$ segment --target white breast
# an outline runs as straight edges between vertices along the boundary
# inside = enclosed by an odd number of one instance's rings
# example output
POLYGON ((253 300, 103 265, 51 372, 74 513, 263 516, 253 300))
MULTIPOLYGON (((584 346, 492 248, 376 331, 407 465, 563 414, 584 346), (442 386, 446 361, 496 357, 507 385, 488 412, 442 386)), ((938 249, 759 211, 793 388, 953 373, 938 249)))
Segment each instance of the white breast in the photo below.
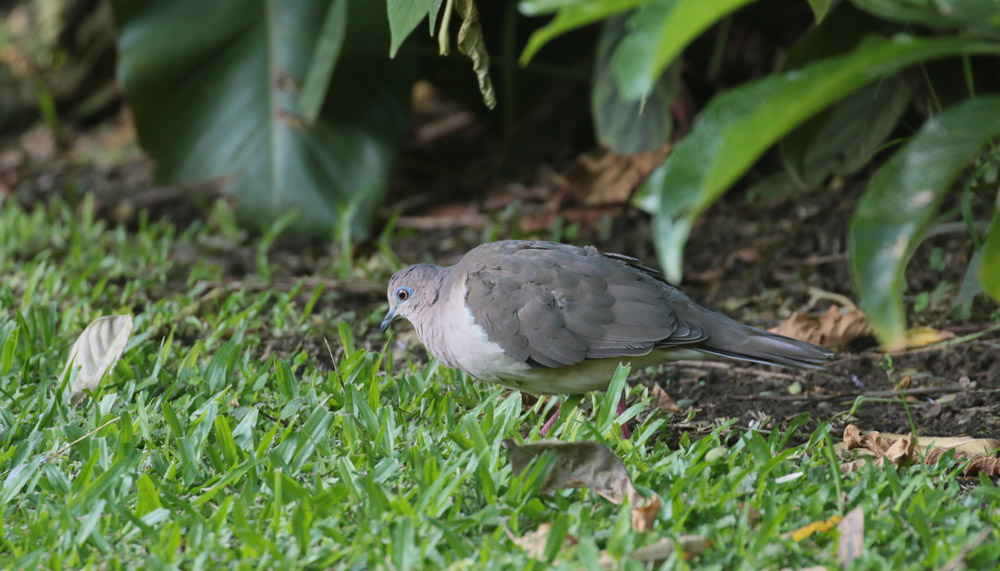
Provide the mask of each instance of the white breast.
POLYGON ((465 305, 466 286, 462 284, 457 290, 453 290, 450 299, 444 300, 444 307, 436 314, 439 318, 417 330, 421 339, 433 355, 448 366, 461 370, 479 379, 496 382, 509 378, 516 377, 531 369, 527 364, 507 356, 499 345, 490 341, 484 329, 475 322, 473 314, 465 305))

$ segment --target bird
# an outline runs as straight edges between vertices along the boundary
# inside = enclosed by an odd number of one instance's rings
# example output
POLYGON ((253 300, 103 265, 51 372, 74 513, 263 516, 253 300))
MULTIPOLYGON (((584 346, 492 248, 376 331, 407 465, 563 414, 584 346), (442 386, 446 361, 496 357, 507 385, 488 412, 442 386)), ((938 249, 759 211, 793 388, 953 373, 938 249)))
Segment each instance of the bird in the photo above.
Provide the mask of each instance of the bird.
POLYGON ((479 379, 537 395, 577 395, 607 388, 619 363, 642 367, 678 360, 729 359, 782 367, 818 369, 834 356, 832 350, 746 325, 699 304, 668 283, 661 272, 632 257, 557 242, 506 240, 482 244, 467 252, 454 266, 419 264, 400 269, 389 280, 387 294, 389 307, 380 327, 384 334, 397 319, 410 320, 427 351, 442 363, 479 379))

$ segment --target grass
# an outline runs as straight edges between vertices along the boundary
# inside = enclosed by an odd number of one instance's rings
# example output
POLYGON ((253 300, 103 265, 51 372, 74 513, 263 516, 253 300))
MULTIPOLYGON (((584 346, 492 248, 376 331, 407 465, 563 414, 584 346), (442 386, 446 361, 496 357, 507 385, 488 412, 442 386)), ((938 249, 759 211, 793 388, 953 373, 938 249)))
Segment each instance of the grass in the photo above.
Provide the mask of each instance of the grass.
MULTIPOLYGON (((783 431, 721 423, 709 436, 668 441, 660 435, 666 417, 642 409, 652 401, 643 385, 630 389, 638 424, 631 440, 623 440, 614 417, 590 413, 604 395, 590 395, 556 430, 555 438, 602 440, 623 459, 640 493, 661 495, 664 503, 653 532, 632 532, 629 506, 615 506, 584 488, 542 495, 534 472, 513 477, 500 440, 535 441, 549 405, 523 406, 522 397, 438 366, 417 364, 376 334, 382 311, 330 291, 263 289, 257 292, 216 285, 227 275, 224 261, 233 247, 253 252, 249 279, 280 276, 283 269, 268 245, 241 234, 224 210, 185 230, 143 220, 135 233, 93 218, 91 206, 57 203, 28 211, 8 201, 0 213, 0 560, 5 568, 456 568, 596 568, 602 549, 626 568, 645 568, 627 554, 664 537, 698 533, 712 540, 711 548, 689 562, 674 555, 664 568, 764 569, 838 566, 836 531, 819 532, 797 542, 788 533, 860 506, 865 515, 865 552, 851 567, 858 569, 940 568, 958 555, 972 568, 992 567, 1000 556, 1000 492, 988 479, 970 490, 956 478, 961 462, 897 469, 868 468, 842 477, 831 445, 840 438, 824 422, 810 434, 803 415, 783 431), (133 312, 136 326, 122 359, 93 394, 76 407, 64 400, 61 374, 70 346, 86 325, 100 315, 133 312), (551 523, 547 561, 536 561, 511 540, 551 523), (563 533, 580 541, 560 548, 563 533)), ((392 265, 375 260, 364 277, 385 280, 392 265)))

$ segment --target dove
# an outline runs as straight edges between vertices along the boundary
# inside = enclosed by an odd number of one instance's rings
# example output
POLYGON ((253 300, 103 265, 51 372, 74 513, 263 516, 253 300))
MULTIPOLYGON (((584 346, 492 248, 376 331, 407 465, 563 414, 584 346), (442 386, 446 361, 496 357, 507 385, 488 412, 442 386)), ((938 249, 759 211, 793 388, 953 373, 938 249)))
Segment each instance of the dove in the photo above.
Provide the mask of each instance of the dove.
POLYGON ((483 244, 469 251, 454 266, 412 265, 393 274, 387 289, 389 308, 380 326, 383 333, 398 319, 410 320, 427 351, 442 363, 479 379, 538 395, 575 395, 607 388, 619 363, 642 367, 676 360, 727 359, 796 368, 821 368, 834 354, 827 349, 740 323, 694 301, 667 282, 661 273, 634 258, 556 242, 506 240, 483 244))

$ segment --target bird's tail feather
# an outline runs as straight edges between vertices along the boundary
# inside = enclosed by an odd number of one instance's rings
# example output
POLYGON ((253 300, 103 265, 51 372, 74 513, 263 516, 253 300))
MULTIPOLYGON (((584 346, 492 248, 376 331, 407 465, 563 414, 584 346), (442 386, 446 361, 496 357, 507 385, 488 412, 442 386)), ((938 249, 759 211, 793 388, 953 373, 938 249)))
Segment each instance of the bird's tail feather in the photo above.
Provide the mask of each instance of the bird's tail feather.
POLYGON ((776 366, 815 369, 819 369, 834 356, 834 352, 822 347, 745 325, 743 342, 738 344, 728 344, 725 349, 713 346, 711 342, 700 345, 698 349, 708 354, 735 359, 776 366))

